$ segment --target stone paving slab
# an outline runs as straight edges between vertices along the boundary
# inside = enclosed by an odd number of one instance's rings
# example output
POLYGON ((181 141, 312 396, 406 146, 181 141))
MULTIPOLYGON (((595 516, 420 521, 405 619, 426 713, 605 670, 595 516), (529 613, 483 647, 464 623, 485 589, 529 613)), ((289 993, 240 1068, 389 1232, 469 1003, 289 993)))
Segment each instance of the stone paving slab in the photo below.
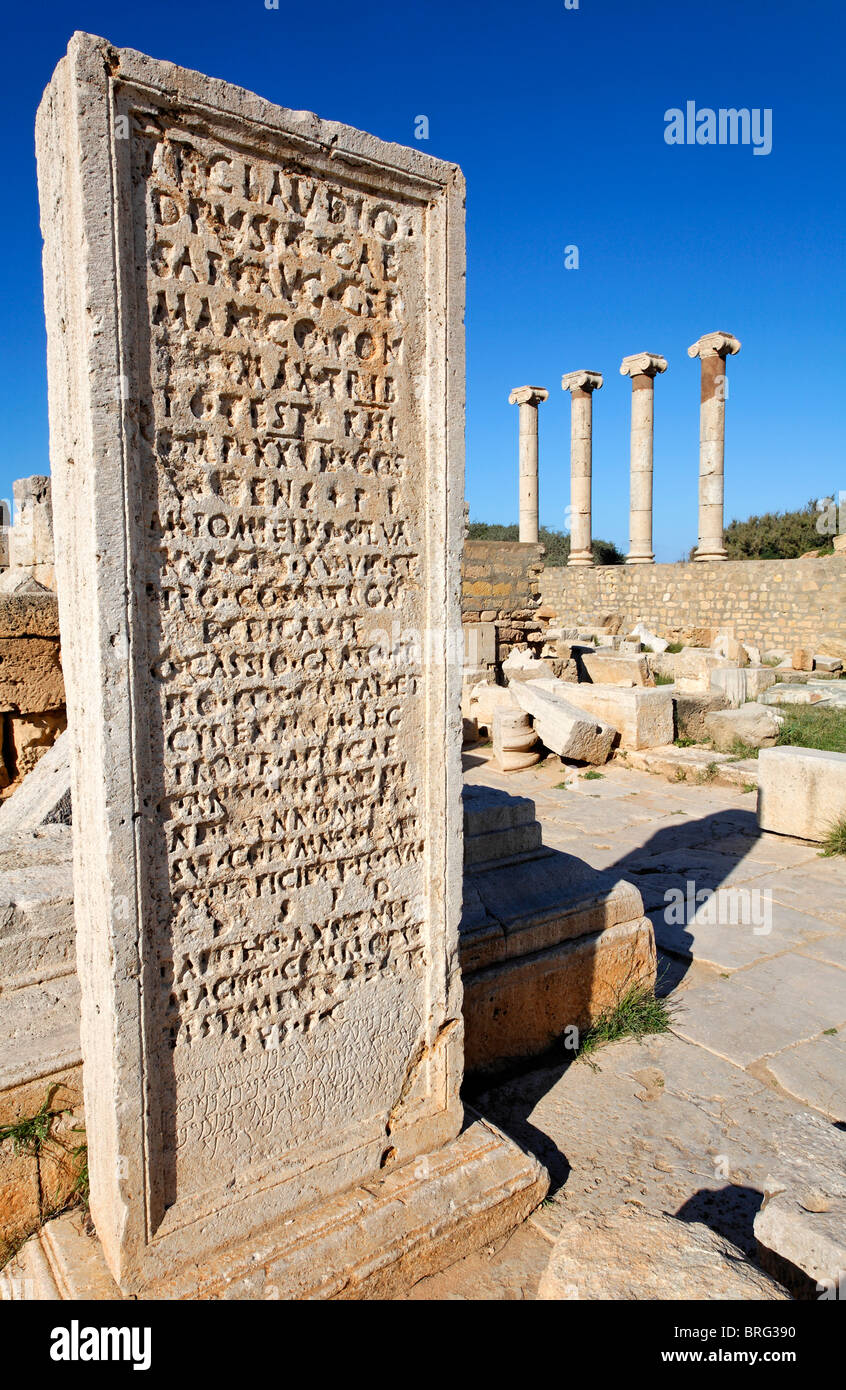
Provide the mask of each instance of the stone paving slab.
MULTIPOLYGON (((674 954, 708 963, 720 970, 735 970, 783 953, 799 946, 810 946, 825 940, 823 924, 818 920, 776 904, 771 905, 771 922, 767 923, 766 903, 750 903, 750 921, 739 920, 733 925, 726 921, 713 924, 695 917, 681 925, 667 919, 667 909, 658 909, 649 913, 655 933, 656 942, 661 948, 674 954)), ((728 916, 732 904, 721 904, 718 896, 716 906, 721 915, 728 916)))
POLYGON ((768 1060, 767 1068, 782 1088, 797 1099, 828 1116, 835 1122, 846 1122, 846 1033, 825 1034, 787 1050, 768 1060))
POLYGON ((685 994, 674 1028, 681 1036, 743 1067, 757 1060, 774 1055, 790 1045, 819 1036, 825 1028, 842 1026, 846 1019, 846 979, 837 967, 794 953, 764 961, 685 994))

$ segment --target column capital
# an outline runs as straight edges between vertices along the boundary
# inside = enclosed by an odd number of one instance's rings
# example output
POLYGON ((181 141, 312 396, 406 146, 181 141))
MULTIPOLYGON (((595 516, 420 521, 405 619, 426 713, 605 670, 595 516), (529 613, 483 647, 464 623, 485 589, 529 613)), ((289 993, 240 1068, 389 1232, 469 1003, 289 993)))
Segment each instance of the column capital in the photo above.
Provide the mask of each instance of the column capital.
POLYGON ((563 390, 571 391, 578 390, 591 392, 602 387, 603 383, 603 378, 601 373, 585 370, 571 372, 563 375, 561 383, 563 390))
POLYGON ((547 400, 549 395, 548 389, 527 385, 512 390, 508 398, 508 403, 520 405, 526 404, 537 405, 547 400))
POLYGON ((728 355, 735 355, 741 350, 741 342, 732 335, 723 331, 718 331, 704 335, 688 348, 688 356, 692 358, 704 358, 718 356, 724 358, 728 355))
POLYGON ((641 352, 624 357, 619 369, 621 375, 633 377, 637 375, 647 375, 651 377, 666 371, 668 363, 662 355, 645 352, 641 352))

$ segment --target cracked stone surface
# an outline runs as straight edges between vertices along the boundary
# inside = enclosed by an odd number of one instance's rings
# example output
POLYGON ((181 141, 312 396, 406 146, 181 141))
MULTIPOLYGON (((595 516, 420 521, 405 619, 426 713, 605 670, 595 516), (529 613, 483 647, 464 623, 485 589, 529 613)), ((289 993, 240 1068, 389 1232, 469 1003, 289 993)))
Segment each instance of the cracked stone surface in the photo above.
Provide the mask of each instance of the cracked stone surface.
POLYGON ((577 1297, 650 1297, 646 1281, 629 1280, 628 1292, 603 1294, 601 1268, 583 1231, 639 1217, 645 1250, 664 1251, 665 1264, 677 1259, 677 1293, 667 1271, 667 1297, 698 1297, 682 1276, 699 1224, 747 1261, 734 1297, 782 1298, 787 1276, 768 1286, 757 1238, 781 1245, 781 1258, 800 1263, 811 1279, 838 1278, 830 1264, 846 1265, 846 1067, 846 864, 821 857, 813 844, 757 832, 754 795, 732 787, 667 783, 614 761, 592 780, 553 759, 519 774, 498 774, 482 749, 465 758, 465 779, 533 798, 545 845, 573 855, 585 864, 631 880, 648 896, 659 945, 660 989, 672 1007, 672 1027, 666 1034, 611 1044, 585 1060, 539 1064, 468 1097, 476 1108, 539 1157, 553 1175, 550 1197, 504 1245, 490 1247, 414 1288, 414 1298, 511 1299, 572 1296, 560 1288, 578 1285, 577 1297), (677 923, 664 920, 664 891, 690 881, 700 890, 762 890, 762 931, 751 920, 711 924, 700 907, 677 923))

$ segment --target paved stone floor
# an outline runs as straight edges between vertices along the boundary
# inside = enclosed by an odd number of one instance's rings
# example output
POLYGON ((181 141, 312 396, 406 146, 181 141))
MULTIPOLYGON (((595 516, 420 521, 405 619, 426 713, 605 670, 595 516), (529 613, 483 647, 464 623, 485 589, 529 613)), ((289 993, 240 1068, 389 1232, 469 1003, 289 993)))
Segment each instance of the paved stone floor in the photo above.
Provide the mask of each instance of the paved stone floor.
POLYGON ((465 755, 466 779, 534 798, 546 845, 576 855, 596 869, 612 869, 639 886, 659 945, 659 991, 672 1005, 672 1031, 640 1043, 628 1040, 606 1047, 587 1060, 536 1067, 468 1097, 477 1109, 539 1155, 553 1175, 548 1201, 501 1247, 469 1258, 414 1290, 416 1298, 533 1299, 562 1225, 575 1216, 640 1209, 703 1222, 752 1255, 752 1222, 766 1192, 786 1181, 814 1190, 819 1160, 839 1164, 846 1112, 846 861, 823 858, 812 844, 757 832, 754 794, 726 786, 677 784, 612 762, 592 779, 552 761, 521 773, 503 775, 489 762, 490 750, 480 748, 465 755), (667 890, 702 895, 695 920, 666 921, 667 890))

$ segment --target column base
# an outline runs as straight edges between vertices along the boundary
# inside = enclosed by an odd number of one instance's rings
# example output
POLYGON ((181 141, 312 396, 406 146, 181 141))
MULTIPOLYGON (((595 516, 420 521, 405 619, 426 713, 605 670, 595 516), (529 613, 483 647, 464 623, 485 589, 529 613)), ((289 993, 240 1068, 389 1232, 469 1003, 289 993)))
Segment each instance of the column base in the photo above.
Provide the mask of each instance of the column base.
POLYGON ((638 564, 655 564, 655 559, 654 554, 647 554, 643 555, 637 554, 631 554, 626 557, 625 562, 627 565, 638 564))
POLYGON ((727 552, 723 549, 703 550, 697 549, 693 558, 695 562, 727 561, 728 557, 727 552))
POLYGON ((580 566, 584 567, 594 565, 595 561, 592 552, 579 552, 575 554, 571 553, 567 561, 567 566, 571 566, 575 567, 580 566))
MULTIPOLYGON (((471 1118, 466 1128, 450 1143, 362 1186, 343 1193, 303 1213, 283 1227, 257 1232, 249 1243, 221 1251, 212 1266, 178 1268, 166 1282, 145 1288, 139 1297, 178 1300, 215 1299, 352 1300, 397 1298, 419 1281, 510 1232, 544 1200, 550 1177, 537 1161, 486 1120, 471 1118)), ((124 1297, 110 1274, 97 1237, 86 1232, 80 1212, 72 1212, 47 1223, 0 1273, 0 1296, 5 1300, 106 1300, 124 1297)))

